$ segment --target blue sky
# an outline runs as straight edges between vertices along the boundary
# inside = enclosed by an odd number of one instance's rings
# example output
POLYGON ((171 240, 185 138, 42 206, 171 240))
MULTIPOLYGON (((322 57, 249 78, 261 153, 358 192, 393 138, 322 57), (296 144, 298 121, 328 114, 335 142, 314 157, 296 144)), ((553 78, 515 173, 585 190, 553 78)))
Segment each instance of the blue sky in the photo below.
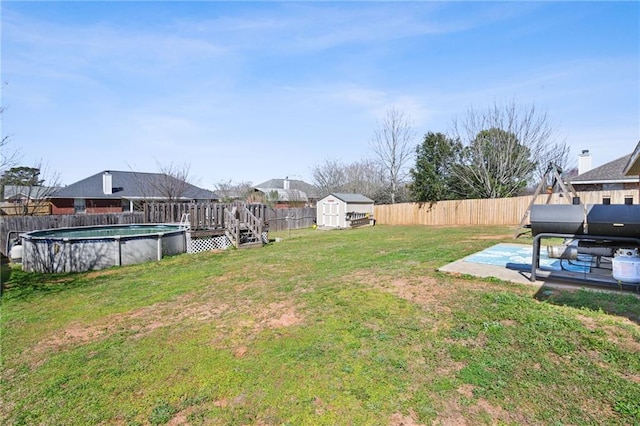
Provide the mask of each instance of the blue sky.
POLYGON ((576 159, 582 149, 590 149, 595 167, 631 152, 640 138, 640 4, 636 2, 124 2, 1 2, 3 94, 2 135, 12 135, 11 147, 20 149, 25 166, 41 161, 67 185, 103 170, 158 171, 158 165, 188 165, 194 181, 209 190, 223 180, 260 182, 287 176, 311 182, 311 168, 327 159, 350 163, 372 156, 370 142, 386 111, 393 106, 412 118, 419 142, 426 131, 444 132, 471 107, 481 109, 493 103, 514 101, 545 111, 576 159))

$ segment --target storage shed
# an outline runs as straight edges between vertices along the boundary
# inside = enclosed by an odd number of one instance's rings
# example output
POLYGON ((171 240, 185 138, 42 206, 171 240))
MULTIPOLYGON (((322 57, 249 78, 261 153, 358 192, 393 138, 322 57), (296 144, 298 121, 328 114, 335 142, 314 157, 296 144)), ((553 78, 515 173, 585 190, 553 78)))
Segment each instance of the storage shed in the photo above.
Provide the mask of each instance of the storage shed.
POLYGON ((317 201, 317 225, 321 227, 342 228, 353 227, 363 225, 373 225, 375 222, 373 217, 374 211, 374 201, 365 196, 360 194, 338 193, 332 193, 317 201))

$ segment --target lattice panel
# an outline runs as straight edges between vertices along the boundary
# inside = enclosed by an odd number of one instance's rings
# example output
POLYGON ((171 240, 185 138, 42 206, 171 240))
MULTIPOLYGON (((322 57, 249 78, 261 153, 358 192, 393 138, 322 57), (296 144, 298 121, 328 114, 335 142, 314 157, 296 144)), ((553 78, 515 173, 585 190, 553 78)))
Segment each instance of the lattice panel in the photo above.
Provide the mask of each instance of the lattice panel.
POLYGON ((188 253, 197 253, 206 251, 210 251, 216 249, 226 249, 232 245, 228 238, 225 236, 217 236, 215 237, 200 237, 196 238, 188 237, 190 241, 188 244, 188 253))

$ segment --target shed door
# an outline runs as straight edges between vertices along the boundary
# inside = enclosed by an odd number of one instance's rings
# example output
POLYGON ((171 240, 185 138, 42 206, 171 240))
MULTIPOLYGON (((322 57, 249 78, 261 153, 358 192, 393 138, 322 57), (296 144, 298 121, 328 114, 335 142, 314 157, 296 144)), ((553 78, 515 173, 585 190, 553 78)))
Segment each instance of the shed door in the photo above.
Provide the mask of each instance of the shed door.
POLYGON ((323 221, 326 226, 335 227, 339 226, 338 219, 338 203, 332 202, 333 203, 325 202, 323 204, 323 221))

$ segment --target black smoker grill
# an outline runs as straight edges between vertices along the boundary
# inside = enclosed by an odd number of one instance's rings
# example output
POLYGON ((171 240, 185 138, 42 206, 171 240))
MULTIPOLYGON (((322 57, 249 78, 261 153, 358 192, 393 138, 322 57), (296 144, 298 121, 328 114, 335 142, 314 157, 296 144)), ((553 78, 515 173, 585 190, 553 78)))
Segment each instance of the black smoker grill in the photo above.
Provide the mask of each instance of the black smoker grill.
POLYGON ((530 213, 530 219, 532 235, 535 236, 541 233, 551 233, 580 235, 584 233, 585 215, 585 210, 584 205, 532 205, 530 213))
MULTIPOLYGON (((536 270, 539 266, 540 239, 545 238, 551 238, 558 237, 577 241, 575 253, 586 253, 595 250, 600 253, 606 253, 609 248, 612 252, 619 248, 640 248, 640 205, 623 204, 617 205, 575 205, 532 205, 530 212, 530 223, 532 234, 534 238, 531 281, 535 281, 536 270)), ((565 258, 563 249, 557 252, 563 252, 560 258, 565 258)), ((574 252, 572 247, 571 257, 574 252)))
POLYGON ((535 236, 541 233, 548 233, 584 235, 640 238, 640 205, 532 205, 530 215, 532 235, 535 236))
POLYGON ((588 235, 594 235, 640 238, 640 205, 591 205, 587 212, 588 235))

